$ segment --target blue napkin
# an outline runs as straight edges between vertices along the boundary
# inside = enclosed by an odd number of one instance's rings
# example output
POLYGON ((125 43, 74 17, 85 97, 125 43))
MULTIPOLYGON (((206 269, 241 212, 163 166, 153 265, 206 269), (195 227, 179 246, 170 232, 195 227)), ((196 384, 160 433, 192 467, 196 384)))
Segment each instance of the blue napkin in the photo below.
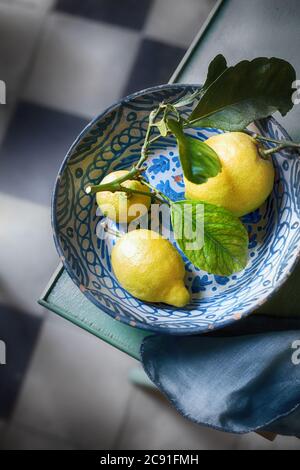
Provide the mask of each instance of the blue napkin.
POLYGON ((141 347, 142 360, 145 371, 149 377, 182 415, 196 423, 231 433, 246 433, 259 430, 270 431, 278 434, 300 436, 300 362, 300 319, 279 319, 253 315, 222 330, 199 336, 186 336, 182 337, 161 335, 146 337, 141 347))

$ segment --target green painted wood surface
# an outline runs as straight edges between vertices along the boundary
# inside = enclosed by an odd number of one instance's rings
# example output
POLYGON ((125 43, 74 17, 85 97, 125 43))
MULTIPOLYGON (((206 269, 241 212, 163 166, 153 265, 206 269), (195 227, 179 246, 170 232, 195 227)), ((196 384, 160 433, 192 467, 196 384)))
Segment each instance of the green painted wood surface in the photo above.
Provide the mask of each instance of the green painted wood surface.
MULTIPOLYGON (((215 8, 172 77, 170 82, 195 83, 201 83, 204 79, 208 63, 212 57, 221 52, 232 62, 261 55, 272 55, 284 57, 291 61, 300 73, 300 60, 298 49, 300 42, 300 30, 299 26, 300 10, 300 4, 299 0, 236 0, 225 0, 217 3, 215 8)), ((65 270, 62 267, 50 282, 46 291, 39 302, 46 307, 135 358, 139 360, 139 351, 142 340, 149 333, 122 324, 108 316, 87 300, 77 287, 72 282, 65 270)), ((294 316, 299 315, 300 292, 300 265, 283 288, 256 313, 279 316, 294 316)), ((285 126, 292 135, 300 139, 300 105, 285 122, 285 126)))
POLYGON ((102 339, 135 358, 139 360, 139 353, 140 345, 144 337, 150 333, 128 326, 114 319, 99 309, 86 298, 73 282, 65 270, 61 268, 52 283, 50 287, 39 301, 40 304, 48 308, 61 316, 102 339))
MULTIPOLYGON (((179 67, 175 74, 178 81, 196 83, 203 83, 207 70, 207 65, 216 54, 223 53, 231 65, 243 59, 252 59, 258 56, 274 56, 283 58, 292 63, 296 70, 298 79, 300 79, 300 56, 299 52, 300 38, 300 0, 224 0, 217 13, 210 22, 197 44, 195 53, 190 55, 184 67, 179 67)), ((283 119, 278 112, 275 116, 295 140, 300 140, 300 106, 299 104, 283 119)))

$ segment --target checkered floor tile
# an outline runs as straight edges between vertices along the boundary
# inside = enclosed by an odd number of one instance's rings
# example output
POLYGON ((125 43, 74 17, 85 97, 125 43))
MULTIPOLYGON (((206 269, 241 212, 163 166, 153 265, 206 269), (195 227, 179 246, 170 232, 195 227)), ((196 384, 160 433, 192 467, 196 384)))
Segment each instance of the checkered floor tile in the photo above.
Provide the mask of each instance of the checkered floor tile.
POLYGON ((24 375, 28 368, 33 350, 36 342, 41 324, 42 323, 40 319, 25 312, 19 311, 11 306, 3 304, 0 307, 0 325, 1 339, 5 344, 6 365, 0 365, 0 419, 9 418, 14 410, 14 406, 22 385, 24 375))
POLYGON ((158 41, 151 39, 145 38, 141 41, 139 50, 134 64, 123 92, 123 96, 141 89, 167 82, 170 76, 170 71, 175 69, 177 65, 184 55, 185 49, 158 41))
POLYGON ((57 10, 69 13, 93 20, 101 21, 107 23, 138 30, 142 29, 147 18, 148 13, 152 3, 152 0, 87 0, 58 0, 56 7, 57 10))
POLYGON ((88 121, 80 117, 27 102, 20 101, 15 110, 2 145, 0 161, 0 183, 1 191, 22 198, 42 204, 50 205, 52 191, 56 175, 63 159, 70 145, 78 134, 85 126, 88 121))
POLYGON ((119 98, 125 85, 140 44, 140 34, 134 30, 100 22, 92 21, 65 13, 53 13, 49 14, 37 52, 33 66, 29 73, 22 97, 28 101, 75 115, 90 118, 99 113, 119 98))

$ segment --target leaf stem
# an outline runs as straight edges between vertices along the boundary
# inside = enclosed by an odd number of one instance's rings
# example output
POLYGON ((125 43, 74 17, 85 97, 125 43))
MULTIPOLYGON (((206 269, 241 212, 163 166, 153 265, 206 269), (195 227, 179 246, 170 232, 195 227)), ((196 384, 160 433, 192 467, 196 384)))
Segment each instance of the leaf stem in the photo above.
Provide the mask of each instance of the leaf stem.
POLYGON ((161 138, 161 135, 158 135, 149 140, 149 145, 150 145, 161 138))
POLYGON ((121 183, 122 183, 130 179, 134 179, 135 178, 140 174, 140 170, 139 170, 134 167, 132 167, 130 171, 126 174, 125 175, 114 180, 113 182, 109 183, 96 185, 88 186, 85 189, 86 194, 92 194, 96 193, 100 191, 122 191, 125 189, 115 189, 113 190, 112 188, 116 187, 120 188, 121 183))
POLYGON ((299 150, 300 150, 300 143, 295 142, 288 140, 281 140, 275 139, 268 137, 266 137, 251 131, 247 129, 243 131, 255 139, 261 141, 265 141, 265 142, 277 144, 278 145, 269 149, 263 150, 263 154, 268 155, 269 155, 287 147, 295 148, 299 150))
POLYGON ((149 183, 146 180, 142 179, 142 184, 143 184, 151 189, 156 196, 162 201, 163 199, 163 202, 168 204, 169 206, 172 202, 172 200, 167 196, 149 183))
POLYGON ((261 149, 260 152, 261 152, 263 156, 268 156, 281 150, 287 148, 296 148, 299 152, 300 150, 300 144, 293 143, 295 144, 293 145, 290 144, 292 143, 283 143, 268 149, 261 149))
POLYGON ((169 206, 172 202, 171 199, 151 185, 147 181, 140 177, 139 181, 145 186, 149 187, 152 191, 152 193, 146 192, 147 191, 137 190, 132 188, 128 188, 117 183, 115 181, 111 183, 101 185, 89 186, 85 190, 87 194, 93 194, 99 192, 105 191, 116 192, 124 192, 127 194, 137 194, 149 197, 152 199, 156 200, 161 203, 167 203, 169 206))
MULTIPOLYGON (((110 183, 95 185, 87 186, 85 189, 86 194, 93 194, 102 191, 107 191, 114 192, 119 191, 129 193, 127 194, 133 193, 145 195, 149 197, 153 197, 154 196, 142 191, 136 190, 122 186, 120 185, 124 182, 131 179, 137 179, 144 170, 142 166, 148 157, 148 153, 150 145, 157 141, 161 136, 160 134, 150 138, 151 133, 152 129, 155 125, 155 120, 163 108, 165 110, 164 115, 169 106, 162 102, 158 107, 151 112, 149 116, 148 125, 143 145, 141 151, 141 155, 138 161, 131 169, 127 174, 123 176, 118 178, 110 183)), ((152 188, 156 195, 157 198, 158 192, 152 188)))
POLYGON ((87 194, 94 194, 98 192, 108 191, 111 192, 124 192, 130 195, 131 194, 136 194, 143 195, 149 197, 153 197, 153 194, 150 193, 145 191, 139 190, 137 190, 133 188, 128 188, 114 181, 112 183, 89 186, 85 190, 87 194))
MULTIPOLYGON (((156 118, 160 112, 163 105, 162 103, 158 108, 152 111, 149 116, 149 120, 147 129, 143 145, 141 151, 141 156, 134 168, 139 169, 140 169, 143 164, 147 158, 148 156, 148 152, 151 141, 150 139, 150 135, 152 130, 153 124, 156 118)), ((154 139, 152 139, 153 143, 154 139)))

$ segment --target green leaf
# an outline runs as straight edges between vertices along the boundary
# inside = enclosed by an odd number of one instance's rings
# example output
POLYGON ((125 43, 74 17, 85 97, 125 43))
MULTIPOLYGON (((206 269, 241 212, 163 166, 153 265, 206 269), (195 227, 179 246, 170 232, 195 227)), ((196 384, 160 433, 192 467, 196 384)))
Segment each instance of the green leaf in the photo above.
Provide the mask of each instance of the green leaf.
POLYGON ((209 273, 217 275, 228 276, 245 268, 248 257, 248 235, 246 230, 240 220, 229 211, 221 207, 202 202, 187 200, 172 203, 171 208, 171 218, 176 242, 187 257, 195 266, 209 273), (197 221, 200 226, 203 222, 203 243, 191 250, 191 241, 194 242, 193 238, 188 234, 196 233, 196 239, 201 241, 201 232, 197 226, 197 221), (203 210, 202 221, 199 206, 202 206, 203 210), (189 211, 186 207, 190 207, 189 211))
POLYGON ((227 69, 227 65, 225 57, 221 54, 218 54, 212 61, 209 66, 208 73, 206 80, 203 86, 197 90, 193 93, 181 99, 177 102, 172 105, 176 108, 183 107, 192 104, 196 99, 200 99, 201 97, 209 86, 227 69))
POLYGON ((158 129, 162 137, 163 135, 163 137, 167 136, 168 130, 167 124, 165 119, 163 118, 159 121, 154 123, 153 125, 155 125, 158 129))
POLYGON ((175 136, 177 140, 179 151, 179 155, 184 175, 188 180, 196 184, 200 184, 206 182, 208 178, 216 176, 220 172, 222 168, 220 160, 217 154, 213 149, 203 142, 184 133, 180 122, 172 119, 168 119, 167 122, 168 127, 175 136))
POLYGON ((221 54, 219 54, 212 60, 209 66, 206 80, 202 88, 203 94, 211 85, 217 79, 227 70, 227 63, 225 57, 221 54))
MULTIPOLYGON (((211 83, 212 78, 209 78, 209 86, 188 120, 196 127, 214 127, 230 131, 237 131, 242 130, 253 121, 266 117, 278 111, 284 116, 293 107, 292 96, 294 90, 292 85, 296 78, 295 70, 289 63, 284 60, 276 58, 261 58, 250 61, 244 60, 235 66, 225 69, 217 79, 211 83)), ((215 77, 214 69, 208 75, 215 77)))

